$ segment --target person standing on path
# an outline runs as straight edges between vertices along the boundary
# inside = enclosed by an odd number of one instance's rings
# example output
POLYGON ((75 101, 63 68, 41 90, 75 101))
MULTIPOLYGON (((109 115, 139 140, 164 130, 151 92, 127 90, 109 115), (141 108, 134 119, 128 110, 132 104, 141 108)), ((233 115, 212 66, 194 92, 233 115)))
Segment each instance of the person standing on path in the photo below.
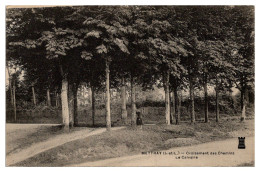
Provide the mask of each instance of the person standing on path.
POLYGON ((142 129, 143 123, 143 121, 141 117, 141 113, 140 112, 136 112, 137 116, 137 120, 136 123, 138 127, 139 125, 141 130, 142 129))

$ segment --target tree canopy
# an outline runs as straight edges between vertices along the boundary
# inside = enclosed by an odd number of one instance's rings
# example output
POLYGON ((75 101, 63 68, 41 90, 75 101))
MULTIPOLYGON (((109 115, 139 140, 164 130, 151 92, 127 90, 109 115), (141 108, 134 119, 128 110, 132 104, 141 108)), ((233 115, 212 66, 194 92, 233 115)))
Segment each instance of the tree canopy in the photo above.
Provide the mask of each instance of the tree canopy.
POLYGON ((201 87, 202 83, 216 85, 217 79, 221 79, 221 86, 230 88, 235 86, 243 92, 247 89, 254 89, 254 32, 254 8, 250 6, 246 7, 234 6, 209 6, 205 7, 197 6, 80 6, 70 7, 34 8, 12 8, 7 10, 6 30, 7 38, 7 60, 20 65, 26 73, 26 81, 47 88, 62 88, 61 83, 64 78, 68 79, 69 85, 85 83, 97 89, 105 89, 105 80, 110 79, 107 89, 120 87, 122 78, 140 85, 147 89, 155 85, 179 89, 186 87, 191 89, 191 99, 193 99, 193 87, 201 87))

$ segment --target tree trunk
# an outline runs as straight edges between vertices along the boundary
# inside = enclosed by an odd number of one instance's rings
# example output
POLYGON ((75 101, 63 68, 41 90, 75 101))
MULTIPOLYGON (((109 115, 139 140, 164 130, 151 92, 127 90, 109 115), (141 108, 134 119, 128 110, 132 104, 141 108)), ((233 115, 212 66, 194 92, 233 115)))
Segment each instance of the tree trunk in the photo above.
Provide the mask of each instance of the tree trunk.
MULTIPOLYGON (((88 90, 88 94, 89 96, 88 97, 87 103, 92 104, 92 96, 91 95, 92 95, 92 88, 91 87, 87 89, 88 90)), ((105 103, 105 98, 103 99, 103 96, 102 96, 102 100, 104 100, 105 103)), ((86 87, 87 88, 87 86, 86 87)), ((105 96, 104 97, 105 97, 105 96)))
POLYGON ((205 72, 204 76, 205 74, 204 79, 204 108, 205 122, 206 124, 208 121, 208 98, 207 83, 207 75, 205 72))
POLYGON ((179 99, 177 91, 177 89, 174 89, 175 103, 175 111, 176 125, 178 125, 180 121, 179 106, 179 99))
MULTIPOLYGON (((10 88, 10 94, 11 94, 11 105, 13 106, 14 105, 14 100, 13 100, 13 88, 12 88, 12 84, 10 84, 10 87, 9 88, 10 88)), ((10 82, 11 83, 11 82, 10 82)))
POLYGON ((179 94, 180 94, 178 99, 179 101, 177 109, 178 107, 178 116, 180 122, 181 118, 180 120, 181 113, 181 109, 182 99, 182 94, 180 90, 179 94))
POLYGON ((190 111, 191 115, 191 123, 194 123, 195 121, 195 117, 194 102, 194 90, 193 79, 190 73, 190 79, 189 77, 190 83, 190 97, 191 105, 190 109, 191 113, 190 111))
POLYGON ((171 101, 172 103, 171 98, 172 98, 170 88, 169 89, 169 106, 170 120, 170 124, 172 124, 172 111, 171 106, 172 108, 171 101))
POLYGON ((68 131, 69 129, 69 112, 68 97, 68 82, 66 78, 63 78, 62 81, 61 97, 62 110, 62 114, 63 124, 65 131, 68 131))
POLYGON ((9 78, 9 85, 10 95, 11 101, 10 99, 11 102, 12 107, 14 105, 13 94, 12 80, 11 77, 9 67, 7 67, 7 70, 9 78))
POLYGON ((55 102, 56 100, 55 104, 57 108, 59 105, 59 94, 57 93, 55 94, 56 96, 55 102))
POLYGON ((32 86, 32 90, 33 102, 34 106, 36 106, 36 98, 35 93, 34 86, 32 86))
POLYGON ((136 125, 136 107, 135 92, 135 88, 134 79, 132 75, 131 76, 131 106, 132 112, 131 116, 132 114, 131 119, 131 125, 136 125))
POLYGON ((17 116, 16 112, 17 114, 16 109, 16 88, 15 81, 14 79, 13 92, 13 99, 14 113, 14 119, 16 123, 17 117, 17 116))
POLYGON ((78 84, 75 84, 74 88, 73 89, 74 104, 73 102, 74 106, 74 126, 78 126, 79 125, 78 120, 78 102, 77 98, 78 88, 78 84))
POLYGON ((94 128, 95 125, 95 91, 93 86, 91 86, 92 99, 91 103, 92 101, 92 124, 94 128))
MULTIPOLYGON (((241 88, 240 106, 241 106, 241 112, 243 110, 243 104, 244 104, 244 89, 243 86, 241 86, 242 88, 241 88)), ((241 84, 242 85, 242 84, 241 84)))
POLYGON ((59 107, 57 105, 57 92, 56 89, 54 94, 55 96, 55 107, 59 107))
POLYGON ((215 90, 216 94, 216 122, 219 122, 219 97, 218 82, 218 78, 216 78, 216 86, 215 90))
POLYGON ((122 77, 122 81, 121 94, 122 108, 121 106, 122 112, 122 119, 124 124, 128 123, 127 122, 127 114, 126 99, 126 92, 125 79, 126 78, 122 77))
POLYGON ((170 103, 172 106, 170 114, 171 112, 171 116, 169 117, 171 117, 170 121, 172 125, 173 123, 173 122, 175 114, 175 101, 174 92, 171 92, 170 95, 171 100, 170 98, 170 103))
POLYGON ((165 112, 166 124, 169 125, 170 125, 170 105, 169 90, 169 71, 167 71, 165 80, 165 112))
POLYGON ((244 103, 241 116, 241 121, 245 121, 244 120, 246 116, 245 114, 246 110, 246 107, 244 103))
POLYGON ((50 91, 48 87, 47 92, 47 106, 51 106, 51 104, 50 91))
POLYGON ((74 126, 74 100, 73 89, 73 85, 71 84, 69 84, 68 95, 69 111, 69 126, 72 127, 74 126))
POLYGON ((105 69, 106 73, 106 125, 108 132, 111 128, 111 121, 110 106, 110 82, 109 78, 110 80, 109 76, 110 78, 109 63, 107 58, 106 60, 106 71, 105 69))
POLYGON ((241 104, 242 106, 241 119, 239 120, 244 121, 246 117, 246 107, 247 101, 246 97, 247 93, 246 94, 247 90, 244 88, 242 88, 241 95, 241 104))

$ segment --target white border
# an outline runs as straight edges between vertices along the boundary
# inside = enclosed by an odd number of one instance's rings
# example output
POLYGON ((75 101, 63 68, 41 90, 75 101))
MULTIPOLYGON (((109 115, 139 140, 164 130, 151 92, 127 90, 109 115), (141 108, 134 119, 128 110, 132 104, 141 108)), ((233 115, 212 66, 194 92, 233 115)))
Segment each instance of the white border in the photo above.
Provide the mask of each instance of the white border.
POLYGON ((0 45, 1 49, 0 63, 1 65, 0 69, 1 81, 0 92, 1 96, 0 100, 1 108, 0 119, 1 123, 0 128, 1 137, 0 148, 0 171, 10 171, 17 170, 21 171, 26 170, 26 172, 31 171, 35 172, 36 171, 55 170, 55 171, 59 170, 68 171, 74 170, 81 171, 95 170, 100 171, 128 171, 145 170, 154 172, 159 170, 168 171, 178 170, 183 171, 197 170, 201 171, 205 171, 234 170, 238 172, 247 170, 251 170, 255 171, 260 166, 259 161, 259 157, 257 153, 260 150, 258 146, 260 146, 259 135, 259 129, 260 121, 259 112, 260 106, 258 106, 260 94, 257 88, 259 85, 259 78, 260 70, 256 67, 260 65, 259 57, 259 49, 258 45, 259 41, 258 30, 260 29, 259 24, 259 12, 260 8, 257 0, 202 0, 174 0, 170 1, 164 0, 131 0, 126 1, 122 0, 107 0, 109 1, 101 0, 44 0, 40 1, 26 0, 0 0, 1 18, 1 41, 0 45), (223 168, 207 168, 209 167, 201 168, 187 168, 183 167, 179 168, 167 168, 169 167, 161 168, 141 168, 137 167, 127 168, 81 168, 77 167, 76 169, 66 168, 50 168, 46 169, 42 168, 20 168, 5 167, 5 95, 5 30, 5 5, 255 5, 256 17, 256 38, 255 51, 256 49, 255 60, 256 58, 255 64, 256 68, 255 86, 256 90, 255 95, 256 99, 255 103, 256 107, 255 114, 256 132, 255 139, 256 141, 255 146, 256 159, 255 164, 256 168, 223 168))

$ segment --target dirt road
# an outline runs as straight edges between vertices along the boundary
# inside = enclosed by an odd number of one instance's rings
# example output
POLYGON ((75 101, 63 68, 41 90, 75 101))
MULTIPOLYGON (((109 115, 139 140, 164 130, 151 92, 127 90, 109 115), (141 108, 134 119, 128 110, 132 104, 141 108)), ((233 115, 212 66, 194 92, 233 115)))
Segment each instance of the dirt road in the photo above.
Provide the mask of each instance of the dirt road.
POLYGON ((238 149, 238 138, 228 139, 228 140, 212 142, 191 146, 176 148, 164 151, 150 153, 142 155, 143 154, 132 156, 115 158, 104 160, 92 162, 88 162, 79 164, 75 164, 74 166, 237 166, 242 164, 254 162, 254 137, 246 137, 245 143, 246 145, 246 149, 238 149), (204 153, 204 155, 192 155, 192 153, 204 153), (168 155, 162 155, 163 153, 168 155), (177 158, 180 157, 180 159, 177 158))
MULTIPOLYGON (((106 129, 105 128, 95 129, 85 128, 81 130, 68 133, 61 134, 50 138, 44 141, 33 144, 28 147, 25 148, 15 152, 6 155, 6 166, 10 166, 11 165, 22 161, 34 156, 35 155, 53 148, 66 143, 72 141, 85 138, 94 135, 99 134, 106 131, 106 129)), ((6 142, 7 146, 7 150, 8 152, 8 147, 15 147, 16 140, 21 138, 26 139, 26 138, 30 133, 35 132, 40 128, 44 126, 49 126, 45 124, 6 124, 6 128, 7 138, 6 142), (8 145, 10 144, 15 144, 13 145, 8 145)), ((117 128, 112 128, 112 130, 116 130, 124 127, 115 127, 117 128)), ((54 126, 55 125, 48 125, 50 126, 54 126)))
POLYGON ((6 124, 6 150, 7 156, 9 153, 13 153, 18 152, 28 146, 32 144, 34 143, 32 142, 38 142, 46 138, 46 139, 50 136, 51 138, 51 134, 47 135, 46 130, 51 128, 52 127, 56 127, 60 125, 52 124, 6 124), (45 134, 44 136, 42 135, 45 134))

